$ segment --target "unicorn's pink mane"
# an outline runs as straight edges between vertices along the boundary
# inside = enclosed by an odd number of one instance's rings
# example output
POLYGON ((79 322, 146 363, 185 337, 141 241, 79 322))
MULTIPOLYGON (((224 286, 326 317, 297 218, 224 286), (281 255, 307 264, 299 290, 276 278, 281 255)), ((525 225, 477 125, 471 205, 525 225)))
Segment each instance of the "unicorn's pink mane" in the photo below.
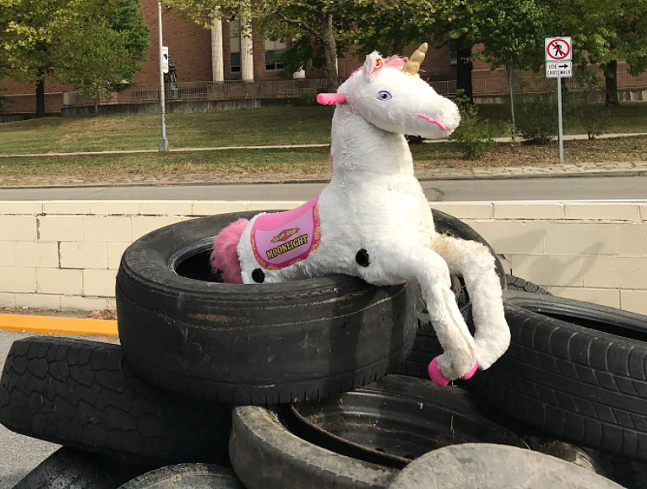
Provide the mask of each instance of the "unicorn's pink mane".
MULTIPOLYGON (((401 58, 396 55, 383 59, 385 67, 390 68, 398 68, 402 67, 409 58, 407 57, 401 58)), ((355 70, 351 75, 351 77, 363 70, 363 66, 355 70)))

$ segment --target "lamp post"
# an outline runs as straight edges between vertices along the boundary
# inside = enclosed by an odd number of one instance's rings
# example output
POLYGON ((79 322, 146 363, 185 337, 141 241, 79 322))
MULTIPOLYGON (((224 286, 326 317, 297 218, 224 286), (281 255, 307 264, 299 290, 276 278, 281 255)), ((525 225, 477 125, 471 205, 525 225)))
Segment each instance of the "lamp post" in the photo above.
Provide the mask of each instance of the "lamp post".
POLYGON ((163 63, 162 28, 162 9, 161 2, 158 1, 158 27, 159 49, 160 85, 161 124, 161 136, 159 142, 159 152, 169 152, 169 146, 166 134, 165 107, 165 97, 164 74, 163 69, 164 61, 163 63))

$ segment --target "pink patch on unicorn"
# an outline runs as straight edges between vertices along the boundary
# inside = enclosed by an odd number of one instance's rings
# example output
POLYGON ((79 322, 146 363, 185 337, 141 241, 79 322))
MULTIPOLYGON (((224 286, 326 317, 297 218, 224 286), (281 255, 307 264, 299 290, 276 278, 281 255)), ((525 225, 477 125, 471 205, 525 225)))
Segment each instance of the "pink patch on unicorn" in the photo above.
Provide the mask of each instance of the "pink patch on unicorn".
POLYGON ((321 237, 320 225, 317 205, 319 196, 295 209, 285 212, 260 215, 254 222, 251 232, 251 246, 255 257, 260 266, 268 270, 280 270, 307 258, 310 253, 318 248, 321 237))

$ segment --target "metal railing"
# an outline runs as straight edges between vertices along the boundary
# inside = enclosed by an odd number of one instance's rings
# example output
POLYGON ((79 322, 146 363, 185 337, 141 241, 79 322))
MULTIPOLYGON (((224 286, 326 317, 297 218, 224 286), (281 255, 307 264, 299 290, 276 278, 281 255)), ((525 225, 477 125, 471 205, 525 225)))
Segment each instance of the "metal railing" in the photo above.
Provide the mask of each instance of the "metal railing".
MULTIPOLYGON (((322 79, 301 79, 297 80, 266 80, 250 82, 238 81, 210 82, 194 82, 178 83, 176 88, 165 90, 165 101, 202 101, 270 98, 288 98, 297 97, 302 94, 315 93, 325 88, 326 80, 322 79)), ((130 87, 116 93, 109 100, 100 96, 99 105, 131 104, 154 103, 159 101, 159 87, 152 85, 142 85, 135 87, 130 87)), ((94 105, 94 100, 81 96, 76 92, 67 92, 64 96, 64 106, 79 106, 94 105)))

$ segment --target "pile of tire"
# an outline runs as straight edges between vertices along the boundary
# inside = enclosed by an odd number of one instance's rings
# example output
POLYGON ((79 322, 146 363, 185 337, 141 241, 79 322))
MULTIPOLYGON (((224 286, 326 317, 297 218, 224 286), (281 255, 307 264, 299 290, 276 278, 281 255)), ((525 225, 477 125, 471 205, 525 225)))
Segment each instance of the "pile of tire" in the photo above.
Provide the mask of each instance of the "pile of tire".
MULTIPOLYGON (((494 250, 469 226, 443 212, 433 211, 438 231, 485 244, 493 254, 504 291, 506 315, 512 331, 512 345, 504 357, 487 371, 478 373, 472 380, 441 389, 425 378, 428 363, 441 351, 415 283, 379 288, 349 276, 331 276, 282 284, 224 285, 209 267, 213 236, 232 222, 256 213, 238 213, 185 221, 152 232, 132 244, 123 255, 116 283, 117 308, 120 344, 42 336, 22 339, 12 345, 0 379, 0 423, 12 431, 63 446, 20 481, 14 489, 193 489, 201 487, 262 489, 323 488, 402 488, 429 487, 499 487, 514 471, 519 481, 543 481, 542 487, 620 487, 610 478, 636 489, 647 454, 646 317, 608 308, 554 297, 535 285, 506 273, 494 250), (439 464, 448 470, 430 469, 439 464)), ((470 302, 461 277, 451 278, 460 310, 470 324, 470 302)))

